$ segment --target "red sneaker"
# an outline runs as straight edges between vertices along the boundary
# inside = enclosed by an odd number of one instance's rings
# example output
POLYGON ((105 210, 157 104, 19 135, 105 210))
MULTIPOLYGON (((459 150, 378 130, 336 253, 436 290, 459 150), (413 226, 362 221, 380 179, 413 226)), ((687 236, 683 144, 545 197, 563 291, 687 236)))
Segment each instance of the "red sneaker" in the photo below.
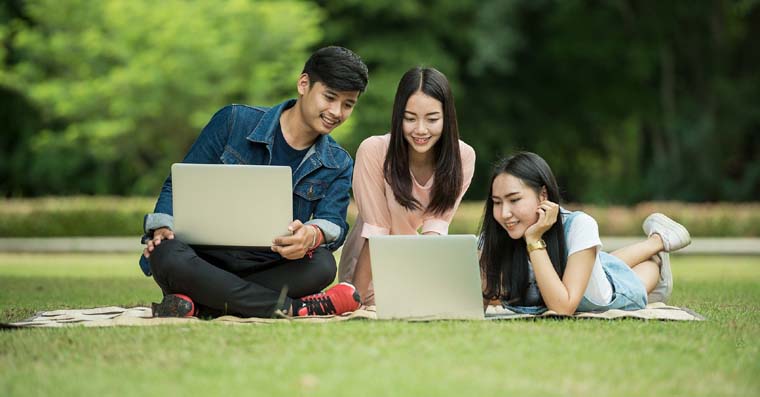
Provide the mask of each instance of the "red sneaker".
POLYGON ((152 313, 153 317, 192 317, 195 313, 195 308, 194 303, 188 296, 181 294, 168 294, 170 295, 165 295, 161 303, 152 303, 152 313))
POLYGON ((338 315, 356 310, 360 307, 360 297, 354 286, 346 282, 342 282, 330 288, 324 292, 315 294, 300 298, 302 306, 296 312, 296 316, 319 315, 338 315))

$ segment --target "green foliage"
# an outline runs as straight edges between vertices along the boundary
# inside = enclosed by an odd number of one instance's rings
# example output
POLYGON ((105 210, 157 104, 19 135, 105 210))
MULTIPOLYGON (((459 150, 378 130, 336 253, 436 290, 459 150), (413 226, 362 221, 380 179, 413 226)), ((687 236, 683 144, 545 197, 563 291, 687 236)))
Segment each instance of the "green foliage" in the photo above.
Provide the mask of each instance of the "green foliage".
POLYGON ((698 204, 678 202, 643 202, 631 207, 570 204, 566 205, 568 209, 584 211, 594 217, 599 226, 600 233, 604 235, 617 236, 637 236, 642 235, 642 223, 647 216, 655 212, 660 212, 666 214, 686 226, 693 237, 753 237, 760 236, 760 203, 743 203, 739 204, 725 203, 710 203, 698 204))
POLYGON ((153 198, 127 198, 99 196, 101 197, 82 197, 23 199, 0 200, 0 237, 52 237, 85 236, 135 236, 135 240, 143 234, 142 223, 145 214, 151 212, 155 202, 153 198))
MULTIPOLYGON (((132 236, 136 238, 142 234, 142 223, 144 214, 152 211, 156 199, 149 197, 59 197, 55 198, 19 199, 0 200, 0 237, 58 237, 81 236, 132 236)), ((598 221, 601 236, 640 236, 642 220, 652 212, 663 212, 686 225, 693 237, 760 237, 760 203, 734 204, 729 203, 695 204, 673 202, 645 202, 631 207, 567 204, 566 208, 586 211, 598 221)), ((463 201, 456 213, 449 229, 450 234, 477 234, 483 214, 483 201, 463 201)), ((353 202, 348 211, 349 224, 353 225, 357 210, 353 202)))
POLYGON ((570 201, 602 203, 634 203, 652 199, 750 201, 760 198, 760 140, 757 131, 760 120, 760 79, 755 71, 760 63, 760 53, 752 38, 760 35, 760 7, 757 2, 712 2, 580 1, 491 0, 429 2, 380 0, 367 7, 358 1, 326 1, 321 2, 333 23, 326 28, 326 41, 342 42, 357 50, 371 64, 371 88, 357 109, 356 134, 347 142, 352 149, 364 136, 386 132, 395 85, 403 71, 420 62, 441 69, 454 84, 462 138, 476 148, 478 159, 475 178, 467 197, 480 200, 486 193, 491 163, 517 149, 539 152, 552 166, 570 201))
MULTIPOLYGON (((693 237, 760 237, 760 203, 711 203, 699 204, 679 202, 643 202, 632 207, 566 203, 562 205, 569 210, 581 210, 592 216, 598 223, 600 236, 642 236, 642 224, 644 219, 653 212, 664 213, 685 225, 693 237)), ((476 234, 479 228, 483 213, 483 203, 479 201, 465 201, 460 206, 450 226, 450 233, 476 234)))
POLYGON ((310 48, 322 37, 318 26, 323 16, 317 7, 303 2, 266 2, 230 1, 225 3, 172 1, 159 2, 116 0, 107 2, 38 0, 29 2, 25 10, 31 22, 16 20, 11 24, 10 46, 18 60, 0 76, 0 83, 23 93, 32 100, 44 125, 30 141, 31 157, 22 190, 33 190, 36 185, 44 186, 43 192, 68 193, 155 193, 168 172, 168 165, 181 159, 200 130, 216 109, 233 102, 270 104, 293 95, 292 88, 310 48))
POLYGON ((454 46, 463 41, 451 24, 452 18, 458 16, 467 17, 471 5, 466 2, 449 0, 434 2, 415 0, 401 2, 384 0, 371 2, 359 1, 326 0, 321 2, 330 22, 324 26, 325 32, 324 44, 333 43, 346 46, 357 52, 368 65, 370 76, 367 92, 363 94, 354 114, 354 127, 351 134, 340 133, 339 139, 341 144, 353 154, 362 140, 371 135, 381 135, 389 132, 394 95, 401 76, 409 69, 418 65, 431 66, 440 70, 449 77, 455 93, 460 89, 458 77, 459 73, 458 55, 454 46))
MULTIPOLYGON (((606 203, 628 203, 656 199, 748 201, 760 196, 756 171, 760 163, 757 128, 760 114, 754 111, 760 103, 760 80, 748 65, 759 65, 760 53, 752 38, 757 32, 760 11, 754 2, 742 12, 730 2, 656 2, 524 1, 502 2, 494 0, 483 3, 493 11, 475 22, 489 29, 484 30, 495 37, 518 34, 509 69, 481 56, 486 72, 466 78, 467 98, 482 98, 463 127, 480 131, 471 138, 486 162, 517 149, 531 150, 544 156, 553 168, 571 201, 606 203), (502 25, 489 22, 493 13, 504 15, 502 25)), ((474 188, 485 192, 488 187, 476 183, 474 188)), ((479 171, 487 173, 482 162, 479 171)))
POLYGON ((0 123, 5 131, 0 134, 0 192, 7 190, 6 194, 19 197, 21 193, 32 194, 38 193, 37 186, 29 183, 27 172, 30 160, 33 156, 30 144, 40 127, 39 121, 31 117, 19 117, 19 115, 32 114, 34 109, 25 97, 16 92, 0 87, 0 123))
POLYGON ((0 194, 6 196, 61 194, 156 194, 171 162, 178 161, 215 109, 232 102, 268 105, 294 94, 293 83, 310 50, 328 44, 346 45, 364 58, 370 69, 370 83, 350 121, 333 134, 351 153, 365 137, 388 132, 394 91, 403 72, 416 65, 436 66, 450 78, 456 98, 461 138, 475 147, 478 157, 475 175, 467 199, 484 198, 491 163, 517 149, 539 152, 552 166, 569 202, 629 204, 654 200, 705 201, 756 201, 760 196, 760 76, 756 72, 760 63, 760 3, 754 1, 655 2, 639 0, 594 1, 590 0, 450 0, 368 1, 355 0, 186 2, 37 0, 6 2, 0 12, 0 119, 6 131, 0 138, 0 194))

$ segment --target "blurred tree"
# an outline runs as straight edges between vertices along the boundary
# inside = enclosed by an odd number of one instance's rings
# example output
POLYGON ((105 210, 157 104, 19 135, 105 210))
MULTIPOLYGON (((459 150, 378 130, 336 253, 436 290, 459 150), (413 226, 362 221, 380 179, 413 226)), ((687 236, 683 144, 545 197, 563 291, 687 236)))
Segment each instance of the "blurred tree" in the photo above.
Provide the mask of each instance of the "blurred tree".
MULTIPOLYGON (((23 176, 0 182, 0 192, 31 194, 112 193, 119 194, 154 194, 168 172, 168 164, 179 160, 216 109, 233 102, 267 105, 293 95, 295 81, 308 54, 307 50, 321 39, 322 13, 315 5, 298 1, 262 2, 235 0, 222 3, 173 0, 158 2, 123 0, 96 2, 81 0, 37 0, 24 3, 26 19, 15 19, 0 30, 3 40, 15 55, 0 73, 0 85, 23 95, 31 101, 42 126, 40 131, 30 138, 23 176)), ((16 127, 15 134, 23 133, 29 127, 16 127)))
POLYGON ((653 2, 638 0, 591 1, 512 0, 376 2, 320 0, 331 22, 325 29, 325 42, 338 42, 355 49, 370 64, 371 85, 356 114, 354 135, 342 140, 352 150, 365 136, 387 132, 394 90, 402 73, 413 65, 424 64, 440 68, 453 82, 463 140, 474 145, 478 154, 477 172, 467 198, 482 198, 485 193, 490 166, 498 158, 518 149, 536 151, 549 161, 566 192, 566 198, 574 201, 631 203, 651 199, 708 200, 760 200, 760 117, 760 81, 754 70, 760 62, 760 48, 752 40, 760 35, 760 7, 756 1, 653 2))
POLYGON ((478 107, 480 131, 500 131, 504 134, 475 135, 477 146, 493 153, 521 148, 536 151, 547 158, 567 191, 568 199, 589 202, 634 202, 651 199, 744 201, 760 199, 760 112, 760 78, 755 71, 760 61, 760 49, 753 40, 760 34, 760 8, 756 2, 706 1, 693 3, 634 1, 523 1, 503 2, 491 0, 482 5, 491 11, 476 22, 485 39, 518 32, 520 40, 507 69, 497 60, 483 63, 489 74, 472 73, 472 79, 465 79, 470 97, 504 98, 478 107), (488 22, 501 13, 505 15, 501 25, 488 22), (503 117, 487 117, 497 113, 503 117))
POLYGON ((760 60, 760 48, 754 40, 760 36, 760 4, 755 1, 715 1, 690 4, 678 2, 650 3, 642 1, 626 10, 639 28, 634 34, 635 39, 648 45, 656 64, 650 88, 652 97, 657 98, 655 110, 641 117, 644 143, 652 151, 640 159, 645 173, 643 189, 658 197, 692 201, 701 200, 760 200, 760 76, 756 73, 760 60))
POLYGON ((292 84, 309 50, 329 43, 347 46, 362 56, 370 68, 370 84, 351 120, 333 134, 351 153, 366 136, 388 132, 393 96, 402 73, 416 65, 435 66, 449 77, 455 94, 462 138, 474 146, 478 154, 475 179, 466 198, 483 199, 490 167, 496 159, 518 149, 536 151, 550 162, 569 200, 599 203, 631 203, 651 199, 760 201, 760 76, 755 71, 760 63, 760 1, 709 0, 698 2, 654 2, 643 0, 415 0, 403 1, 322 0, 283 2, 232 0, 220 3, 171 0, 157 4, 141 1, 9 0, 0 14, 0 61, 0 118, 6 131, 0 139, 0 194, 155 193, 171 162, 178 160, 215 109, 230 102, 270 104, 293 94, 292 84))
MULTIPOLYGON (((628 200, 627 193, 641 191, 633 186, 641 177, 637 154, 641 149, 638 141, 639 126, 636 114, 641 103, 646 103, 648 93, 639 89, 640 82, 636 74, 642 66, 629 56, 629 41, 621 25, 619 9, 609 4, 578 1, 557 2, 549 1, 518 1, 504 2, 489 0, 482 5, 487 11, 479 14, 473 33, 476 42, 488 42, 491 37, 511 37, 512 46, 501 51, 511 60, 505 61, 492 54, 475 51, 466 81, 468 104, 479 98, 488 98, 468 112, 471 117, 466 124, 480 132, 473 137, 481 158, 490 162, 516 150, 529 150, 539 153, 551 164, 565 192, 566 199, 599 201, 628 200)), ((480 163, 482 173, 488 174, 487 164, 480 163)))
POLYGON ((401 76, 409 69, 418 65, 435 67, 447 75, 452 84, 455 97, 461 101, 458 77, 461 61, 457 57, 465 52, 460 47, 467 43, 452 27, 453 20, 464 26, 468 26, 472 11, 472 5, 465 1, 453 0, 443 0, 434 2, 423 0, 396 1, 390 0, 380 0, 369 2, 358 0, 317 0, 328 15, 324 26, 325 34, 322 45, 330 44, 343 45, 357 52, 369 66, 370 78, 367 92, 363 94, 351 121, 353 129, 335 132, 336 139, 353 154, 363 138, 373 135, 385 134, 389 131, 391 114, 394 97, 401 76))
MULTIPOLYGON (((0 136, 0 196, 19 196, 23 193, 34 193, 29 191, 23 192, 20 187, 24 185, 25 170, 31 155, 29 146, 32 137, 40 128, 34 109, 27 99, 19 92, 0 87, 0 123, 3 127, 0 136)), ((0 44, 0 65, 8 65, 15 61, 16 57, 10 44, 10 22, 14 20, 26 19, 21 4, 21 0, 10 0, 0 4, 0 44)))

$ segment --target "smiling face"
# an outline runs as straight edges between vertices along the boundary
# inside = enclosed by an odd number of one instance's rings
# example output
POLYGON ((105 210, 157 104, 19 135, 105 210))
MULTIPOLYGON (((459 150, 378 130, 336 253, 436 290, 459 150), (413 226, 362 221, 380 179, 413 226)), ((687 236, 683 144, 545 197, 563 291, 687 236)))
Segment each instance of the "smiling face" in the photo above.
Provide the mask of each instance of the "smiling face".
POLYGON ((511 239, 522 239, 526 230, 538 220, 537 209, 542 200, 546 200, 546 193, 543 188, 540 195, 532 188, 524 183, 521 179, 507 173, 501 173, 494 179, 492 187, 493 217, 507 232, 511 239))
POLYGON ((329 134, 338 126, 350 117, 352 113, 359 96, 359 91, 341 91, 335 90, 318 81, 311 84, 307 74, 302 74, 299 79, 298 84, 299 99, 303 121, 311 130, 323 135, 329 134))
POLYGON ((412 151, 421 154, 433 153, 429 150, 433 148, 440 138, 443 130, 443 108, 440 101, 423 93, 422 91, 418 91, 409 97, 405 108, 403 121, 402 125, 404 137, 412 151))

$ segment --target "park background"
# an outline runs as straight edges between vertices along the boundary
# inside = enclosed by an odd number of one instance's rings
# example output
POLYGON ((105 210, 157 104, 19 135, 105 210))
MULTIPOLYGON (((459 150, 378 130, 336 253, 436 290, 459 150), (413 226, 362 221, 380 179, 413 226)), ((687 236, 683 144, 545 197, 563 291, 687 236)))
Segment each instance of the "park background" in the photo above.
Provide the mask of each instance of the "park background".
POLYGON ((453 85, 462 139, 472 145, 478 154, 476 175, 466 199, 483 199, 491 166, 496 159, 518 149, 539 152, 553 167, 568 201, 601 204, 631 204, 654 200, 678 200, 691 202, 754 201, 760 199, 760 46, 760 4, 756 1, 406 1, 195 1, 10 1, 0 8, 0 195, 7 197, 58 195, 156 196, 172 162, 179 161, 214 112, 229 103, 273 105, 294 95, 296 78, 312 49, 332 44, 350 47, 364 59, 370 70, 369 86, 348 123, 335 131, 333 136, 353 154, 364 137, 388 132, 394 91, 403 72, 416 65, 433 66, 445 73, 453 85))
MULTIPOLYGON (((641 236, 641 220, 653 210, 665 212, 687 225, 695 237, 760 237, 760 2, 753 0, 648 1, 644 0, 533 0, 283 1, 5 0, 0 5, 0 236, 14 252, 26 237, 127 236, 134 245, 128 253, 0 253, 0 322, 17 321, 39 310, 113 305, 144 306, 161 298, 157 286, 136 267, 143 213, 149 212, 171 163, 179 161, 216 109, 231 103, 271 105, 295 95, 295 81, 309 53, 323 45, 343 45, 357 52, 370 67, 370 83, 350 120, 332 134, 353 156, 362 139, 388 131, 393 97, 400 76, 414 65, 436 66, 453 84, 462 139, 474 147, 478 156, 474 180, 452 226, 452 232, 474 233, 479 222, 490 169, 495 160, 515 150, 533 150, 547 159, 558 176, 565 200, 595 216, 604 235, 641 236)), ((760 395, 760 256, 673 256, 676 285, 672 304, 692 308, 709 319, 700 323, 552 321, 490 324, 458 322, 411 324, 396 322, 277 326, 249 329, 208 324, 146 329, 103 329, 29 330, 0 333, 0 395, 178 394, 199 395, 258 391, 294 395, 399 394, 454 395, 514 392, 523 395, 760 395)))

